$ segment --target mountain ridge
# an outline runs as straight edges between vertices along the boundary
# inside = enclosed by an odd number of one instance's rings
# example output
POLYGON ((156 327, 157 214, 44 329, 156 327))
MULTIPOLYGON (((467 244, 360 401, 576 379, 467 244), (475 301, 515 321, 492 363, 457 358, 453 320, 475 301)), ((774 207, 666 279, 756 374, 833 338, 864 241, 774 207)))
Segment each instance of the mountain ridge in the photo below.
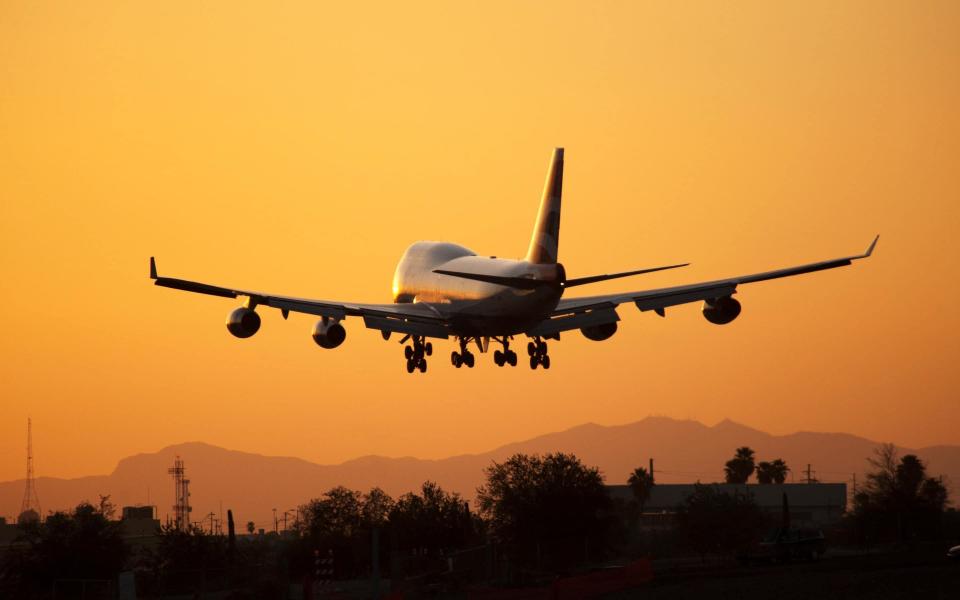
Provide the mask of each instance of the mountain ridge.
MULTIPOLYGON (((430 459, 365 455, 334 464, 321 464, 290 456, 273 456, 219 447, 202 441, 188 441, 121 458, 111 473, 69 479, 40 477, 36 480, 43 510, 68 509, 83 500, 96 501, 99 494, 109 494, 116 505, 155 504, 162 520, 173 503, 173 484, 166 470, 177 455, 184 459, 191 484, 195 520, 222 507, 231 508, 241 517, 272 527, 272 509, 289 510, 339 484, 365 491, 377 485, 394 496, 417 489, 427 479, 472 500, 486 467, 517 452, 536 453, 559 451, 575 453, 585 464, 599 467, 609 485, 623 483, 631 470, 654 457, 657 482, 665 483, 721 480, 724 463, 740 445, 755 449, 758 461, 782 457, 793 469, 793 478, 798 479, 809 462, 818 478, 827 481, 851 481, 855 472, 861 478, 877 442, 848 433, 800 431, 776 436, 725 418, 711 427, 695 420, 650 416, 635 422, 609 426, 587 423, 502 445, 485 452, 430 459)), ((900 453, 916 453, 928 463, 931 474, 945 474, 949 480, 960 480, 960 446, 940 445, 917 449, 899 447, 900 453)), ((0 515, 14 516, 22 499, 23 479, 0 482, 0 515)))

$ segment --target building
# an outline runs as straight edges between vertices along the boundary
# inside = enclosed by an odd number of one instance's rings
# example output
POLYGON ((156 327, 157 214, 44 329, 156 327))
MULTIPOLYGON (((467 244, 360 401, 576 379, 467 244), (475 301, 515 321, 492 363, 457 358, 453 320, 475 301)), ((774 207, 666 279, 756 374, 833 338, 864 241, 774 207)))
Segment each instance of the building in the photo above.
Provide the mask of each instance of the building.
MULTIPOLYGON (((749 494, 764 512, 778 515, 782 514, 784 494, 788 501, 791 523, 795 526, 821 527, 837 522, 845 512, 847 501, 847 486, 843 483, 786 483, 782 484, 707 484, 725 493, 749 494)), ((696 484, 656 484, 651 489, 650 498, 644 503, 644 515, 673 515, 678 507, 693 493, 696 484)), ((612 498, 616 500, 631 501, 634 497, 631 488, 626 485, 607 486, 612 498)))

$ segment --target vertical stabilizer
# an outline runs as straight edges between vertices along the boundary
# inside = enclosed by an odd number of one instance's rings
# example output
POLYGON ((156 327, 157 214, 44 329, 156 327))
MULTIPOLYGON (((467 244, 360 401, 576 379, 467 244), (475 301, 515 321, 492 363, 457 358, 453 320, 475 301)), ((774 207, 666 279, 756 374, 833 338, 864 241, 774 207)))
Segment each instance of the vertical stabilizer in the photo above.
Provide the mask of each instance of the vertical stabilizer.
POLYGON ((537 264, 553 264, 557 262, 558 256, 562 188, 564 161, 564 148, 555 148, 550 163, 548 170, 536 223, 526 258, 529 262, 537 264))

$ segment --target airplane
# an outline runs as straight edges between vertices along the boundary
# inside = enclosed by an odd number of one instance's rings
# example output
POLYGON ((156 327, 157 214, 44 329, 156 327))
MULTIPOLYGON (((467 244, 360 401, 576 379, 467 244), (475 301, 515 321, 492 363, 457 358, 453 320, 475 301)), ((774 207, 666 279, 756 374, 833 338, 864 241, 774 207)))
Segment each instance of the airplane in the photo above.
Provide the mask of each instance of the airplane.
POLYGON ((618 330, 617 306, 627 303, 664 317, 667 308, 699 301, 706 321, 718 325, 729 324, 741 314, 741 303, 733 297, 740 285, 841 267, 872 255, 879 235, 862 254, 743 276, 665 288, 570 298, 564 298, 566 289, 598 282, 683 267, 688 263, 640 269, 618 273, 569 278, 558 258, 564 159, 564 148, 555 148, 550 161, 535 226, 525 259, 515 260, 479 255, 464 246, 446 242, 418 241, 404 251, 393 276, 393 304, 368 304, 299 298, 158 276, 155 257, 150 257, 150 277, 157 286, 222 297, 243 299, 243 304, 228 315, 225 326, 237 338, 250 338, 262 326, 257 307, 278 308, 285 320, 291 311, 320 316, 311 333, 315 342, 324 349, 338 348, 346 339, 345 318, 358 316, 367 328, 380 331, 384 340, 400 334, 408 373, 427 371, 427 357, 433 355, 432 339, 453 339, 459 346, 451 354, 452 366, 474 368, 473 343, 483 355, 488 352, 491 341, 502 346, 492 354, 496 366, 517 366, 518 355, 510 346, 515 336, 526 336, 530 369, 550 369, 547 340, 559 341, 561 332, 578 330, 589 340, 604 341, 618 330))

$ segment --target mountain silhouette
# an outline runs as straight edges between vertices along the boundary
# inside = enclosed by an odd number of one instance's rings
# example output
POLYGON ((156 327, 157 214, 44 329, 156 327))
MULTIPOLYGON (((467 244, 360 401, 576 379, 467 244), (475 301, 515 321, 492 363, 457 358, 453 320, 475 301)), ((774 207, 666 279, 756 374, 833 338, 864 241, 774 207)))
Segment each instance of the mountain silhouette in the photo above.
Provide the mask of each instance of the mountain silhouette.
MULTIPOLYGON (((652 416, 630 424, 606 426, 591 423, 499 447, 486 453, 455 456, 436 460, 366 456, 335 465, 322 465, 291 457, 275 457, 230 450, 199 442, 172 445, 153 453, 139 454, 122 459, 111 474, 70 479, 39 477, 36 484, 44 512, 72 507, 84 499, 96 503, 99 494, 109 494, 116 505, 156 504, 161 521, 172 511, 174 484, 167 472, 177 455, 184 460, 191 484, 192 520, 200 521, 208 514, 232 509, 241 529, 248 519, 267 529, 273 529, 272 508, 281 514, 339 484, 364 492, 377 485, 395 497, 418 488, 428 479, 471 500, 484 477, 484 468, 515 453, 569 452, 600 468, 608 484, 622 484, 635 466, 646 466, 653 456, 657 483, 710 482, 723 480, 723 463, 732 456, 736 447, 747 445, 756 450, 757 460, 784 459, 792 470, 790 479, 802 482, 808 463, 820 481, 852 483, 854 473, 862 483, 867 462, 878 442, 844 433, 799 432, 783 436, 772 435, 726 419, 711 427, 695 421, 652 416)), ((900 454, 915 453, 928 464, 928 473, 945 476, 945 482, 960 481, 960 446, 936 446, 920 449, 900 448, 900 454)), ((15 516, 23 495, 24 480, 0 482, 0 515, 15 516)))

